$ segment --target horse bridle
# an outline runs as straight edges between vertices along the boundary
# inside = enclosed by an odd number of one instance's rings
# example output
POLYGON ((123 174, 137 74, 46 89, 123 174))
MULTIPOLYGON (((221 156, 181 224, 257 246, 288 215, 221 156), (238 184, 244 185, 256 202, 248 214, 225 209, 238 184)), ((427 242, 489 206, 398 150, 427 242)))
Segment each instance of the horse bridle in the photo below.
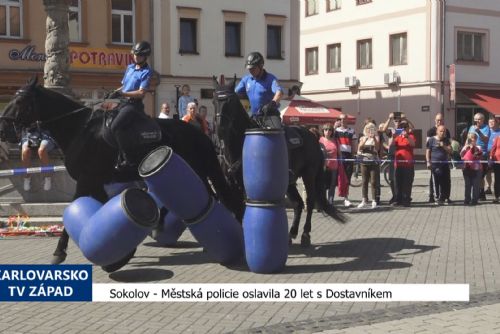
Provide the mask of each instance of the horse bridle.
MULTIPOLYGON (((222 154, 222 159, 226 168, 228 173, 234 178, 236 173, 241 166, 242 162, 241 158, 233 162, 228 159, 225 154, 222 154)), ((232 96, 237 94, 231 91, 223 90, 225 91, 214 91, 214 95, 219 102, 224 102, 228 100, 232 96)), ((217 128, 216 132, 218 135, 218 130, 221 119, 224 118, 230 121, 232 120, 228 117, 222 114, 221 109, 223 108, 221 107, 216 110, 215 119, 215 123, 217 128)), ((221 149, 224 153, 225 148, 225 144, 223 139, 218 138, 221 144, 221 149)), ((233 127, 229 126, 230 130, 233 127)))

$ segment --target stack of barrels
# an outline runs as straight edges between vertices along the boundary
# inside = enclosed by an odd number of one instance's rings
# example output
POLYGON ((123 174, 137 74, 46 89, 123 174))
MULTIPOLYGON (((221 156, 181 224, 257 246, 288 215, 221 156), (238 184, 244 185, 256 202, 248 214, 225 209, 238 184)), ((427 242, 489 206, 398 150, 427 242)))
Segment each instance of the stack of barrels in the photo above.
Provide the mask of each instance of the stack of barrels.
POLYGON ((84 256, 94 264, 105 266, 119 261, 136 248, 147 236, 158 222, 159 218, 159 210, 153 198, 146 192, 137 188, 132 188, 125 190, 112 198, 104 204, 90 197, 81 197, 72 202, 65 210, 63 216, 64 225, 69 235, 81 250, 84 256))
POLYGON ((235 262, 243 257, 243 232, 241 226, 231 213, 220 203, 215 200, 208 192, 204 183, 186 162, 169 147, 163 146, 149 153, 139 166, 139 173, 147 185, 149 193, 160 203, 174 215, 169 218, 173 221, 180 219, 185 223, 194 237, 216 261, 225 264, 235 262))
POLYGON ((288 154, 284 131, 280 129, 253 129, 247 130, 243 148, 243 179, 247 197, 246 208, 243 220, 243 226, 246 260, 251 271, 258 273, 270 273, 282 271, 285 266, 288 254, 288 224, 284 200, 288 185, 288 154))

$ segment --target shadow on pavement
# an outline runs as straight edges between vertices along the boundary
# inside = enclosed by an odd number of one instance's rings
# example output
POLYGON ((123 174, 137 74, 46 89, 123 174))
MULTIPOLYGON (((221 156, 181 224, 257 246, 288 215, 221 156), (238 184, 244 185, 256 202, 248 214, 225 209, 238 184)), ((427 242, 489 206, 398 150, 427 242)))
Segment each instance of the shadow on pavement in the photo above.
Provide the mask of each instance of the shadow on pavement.
POLYGON ((159 243, 155 241, 151 241, 143 244, 143 245, 148 247, 165 248, 179 249, 186 248, 197 248, 202 247, 197 242, 185 241, 177 241, 175 245, 168 246, 162 245, 159 243))
POLYGON ((317 264, 307 265, 287 265, 284 274, 295 273, 307 273, 333 271, 356 271, 397 269, 411 267, 411 263, 405 262, 397 258, 426 252, 438 248, 438 246, 418 245, 412 240, 400 238, 372 238, 368 239, 360 239, 350 240, 334 243, 318 244, 306 249, 302 248, 297 244, 292 245, 289 250, 289 255, 302 255, 313 258, 319 257, 328 258, 355 258, 352 260, 340 263, 319 265, 317 264))
POLYGON ((173 272, 169 270, 157 269, 132 269, 128 270, 123 270, 111 273, 108 278, 118 282, 129 283, 138 283, 159 281, 169 279, 173 277, 173 272))

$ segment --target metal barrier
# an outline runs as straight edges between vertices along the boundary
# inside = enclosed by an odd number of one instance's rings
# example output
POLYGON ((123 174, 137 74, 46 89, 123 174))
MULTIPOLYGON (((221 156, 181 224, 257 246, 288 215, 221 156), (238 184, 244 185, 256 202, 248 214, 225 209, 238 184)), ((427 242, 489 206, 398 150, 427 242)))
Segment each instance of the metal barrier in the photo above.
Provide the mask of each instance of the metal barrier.
POLYGON ((66 171, 66 167, 62 165, 58 166, 46 166, 40 167, 20 168, 4 170, 0 170, 0 177, 5 177, 23 175, 33 174, 48 173, 53 173, 62 171, 66 171))

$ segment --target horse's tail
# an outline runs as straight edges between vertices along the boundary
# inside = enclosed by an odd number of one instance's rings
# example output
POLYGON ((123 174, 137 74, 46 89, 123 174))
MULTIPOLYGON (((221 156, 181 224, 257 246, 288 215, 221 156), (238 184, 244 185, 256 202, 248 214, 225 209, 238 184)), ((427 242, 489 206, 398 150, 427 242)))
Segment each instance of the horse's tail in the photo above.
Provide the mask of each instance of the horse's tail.
POLYGON ((346 215, 336 209, 333 203, 329 203, 327 199, 326 194, 325 178, 323 169, 324 163, 324 157, 322 157, 322 162, 318 171, 316 175, 316 181, 315 185, 316 193, 317 204, 319 209, 326 214, 331 217, 335 220, 340 223, 346 223, 348 220, 346 215))

